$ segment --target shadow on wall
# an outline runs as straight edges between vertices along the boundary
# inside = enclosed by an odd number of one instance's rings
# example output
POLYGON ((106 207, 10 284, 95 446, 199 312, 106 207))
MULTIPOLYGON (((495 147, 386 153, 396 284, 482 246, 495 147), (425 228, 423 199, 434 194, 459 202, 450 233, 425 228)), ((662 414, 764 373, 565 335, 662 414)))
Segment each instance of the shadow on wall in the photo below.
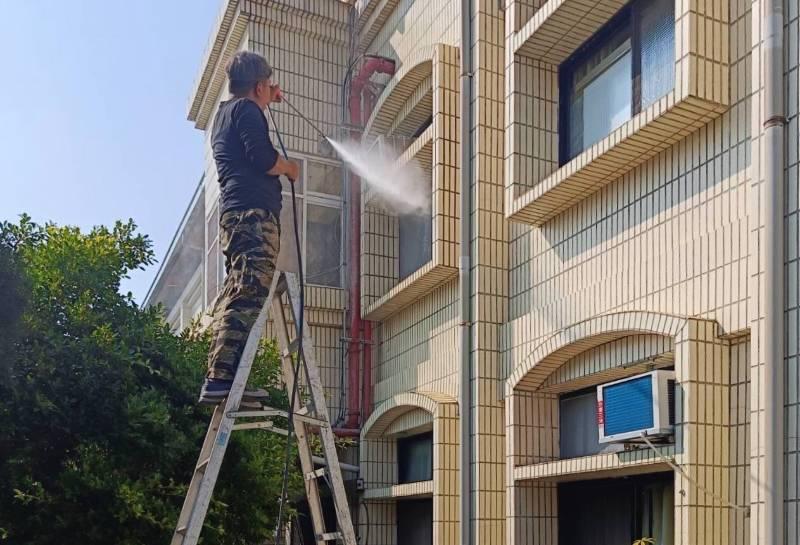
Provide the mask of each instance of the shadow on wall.
MULTIPOLYGON (((427 384, 444 378, 456 369, 455 363, 450 370, 449 364, 455 361, 458 348, 457 327, 458 321, 455 303, 451 302, 420 320, 415 320, 413 316, 403 316, 407 312, 418 312, 417 307, 407 309, 392 317, 388 323, 390 327, 395 324, 403 324, 402 328, 391 329, 387 339, 387 322, 381 325, 381 342, 379 346, 380 355, 376 360, 381 362, 376 374, 376 404, 399 392, 417 389, 420 384, 427 384)), ((433 298, 430 304, 441 299, 442 290, 448 287, 443 286, 428 296, 433 298)))
MULTIPOLYGON (((748 140, 741 141, 701 163, 699 147, 713 127, 708 127, 694 133, 681 143, 663 152, 646 163, 594 193, 570 209, 538 228, 516 224, 511 227, 511 288, 510 321, 529 313, 534 303, 529 292, 538 284, 556 277, 558 273, 568 271, 570 267, 582 265, 570 261, 594 251, 623 234, 637 228, 661 215, 673 219, 678 216, 678 207, 685 206, 684 214, 734 191, 745 191, 746 172, 751 165, 748 140), (543 276, 536 275, 534 266, 541 256, 553 252, 555 256, 543 276), (671 170, 674 174, 668 179, 657 179, 658 170, 671 170), (553 261, 557 266, 557 270, 551 270, 553 261), (727 187, 724 191, 718 188, 722 185, 727 187)), ((659 241, 663 249, 675 248, 678 241, 669 239, 659 241)), ((720 223, 714 218, 708 218, 709 231, 720 223)), ((591 274, 601 275, 604 271, 595 271, 591 274)), ((646 231, 642 230, 634 236, 639 236, 646 231)))

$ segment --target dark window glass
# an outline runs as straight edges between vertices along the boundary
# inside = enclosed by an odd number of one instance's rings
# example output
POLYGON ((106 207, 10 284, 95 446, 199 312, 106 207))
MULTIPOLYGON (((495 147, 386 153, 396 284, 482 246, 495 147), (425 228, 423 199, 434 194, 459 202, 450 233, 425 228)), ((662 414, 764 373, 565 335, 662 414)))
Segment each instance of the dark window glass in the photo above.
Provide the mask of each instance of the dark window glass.
POLYGON ((626 545, 643 538, 651 538, 654 545, 672 545, 674 537, 674 475, 670 472, 610 479, 562 483, 558 485, 559 545, 626 545))
POLYGON ((433 504, 432 499, 421 499, 419 500, 412 500, 398 501, 396 505, 397 531, 397 544, 402 545, 433 545, 433 504))
POLYGON ((405 214, 399 216, 399 276, 401 280, 412 274, 432 259, 432 213, 430 207, 426 213, 416 214, 405 214))
POLYGON ((560 458, 571 458, 599 453, 603 447, 599 442, 599 436, 597 420, 597 399, 596 388, 562 396, 559 403, 560 458))
POLYGON ((605 137, 622 124, 671 90, 674 85, 674 0, 636 0, 627 6, 560 67, 561 102, 564 106, 560 122, 561 144, 560 157, 562 165, 605 137))
POLYGON ((306 281, 311 284, 334 287, 341 287, 341 209, 332 207, 315 205, 309 203, 307 207, 306 272, 306 281))
POLYGON ((433 456, 433 434, 431 432, 398 439, 397 444, 398 470, 398 484, 414 482, 432 480, 433 456))

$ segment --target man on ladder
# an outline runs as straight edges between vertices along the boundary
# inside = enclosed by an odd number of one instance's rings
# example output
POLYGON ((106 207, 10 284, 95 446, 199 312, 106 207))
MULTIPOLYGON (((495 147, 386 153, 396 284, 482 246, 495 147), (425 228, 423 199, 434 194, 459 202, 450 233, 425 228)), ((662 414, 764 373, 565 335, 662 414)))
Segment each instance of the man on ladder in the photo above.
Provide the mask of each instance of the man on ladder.
MULTIPOLYGON (((212 129, 212 146, 221 185, 220 237, 228 275, 214 311, 213 340, 209 355, 209 370, 201 391, 200 402, 216 404, 170 545, 197 545, 214 488, 231 435, 236 430, 268 430, 287 436, 286 465, 290 463, 290 439, 295 436, 316 545, 337 542, 346 545, 357 545, 356 538, 313 342, 303 312, 302 261, 298 255, 299 276, 282 270, 276 277, 276 260, 279 252, 281 195, 280 174, 294 181, 299 177, 299 165, 289 160, 279 132, 273 127, 283 154, 281 159, 271 142, 264 113, 270 103, 280 100, 280 89, 271 83, 272 70, 264 58, 248 51, 236 54, 227 67, 232 99, 221 104, 212 129), (271 316, 279 346, 283 378, 291 393, 288 411, 262 405, 267 392, 245 388, 261 337, 265 329, 268 312, 271 316), (329 531, 324 516, 318 479, 324 479, 328 485, 336 514, 336 531, 329 531), (282 299, 285 293, 296 333, 292 341, 282 299), (298 410, 295 406, 300 380, 307 386, 307 397, 298 410), (288 430, 273 426, 272 417, 287 418, 288 430), (311 433, 319 438, 320 459, 308 439, 311 433), (243 410, 242 400, 256 402, 257 410, 243 410)), ((279 541, 288 475, 285 473, 276 536, 279 541)), ((299 250, 299 231, 294 221, 295 243, 299 250)), ((292 185, 292 206, 297 205, 292 185)))
MULTIPOLYGON (((212 343, 208 358, 208 371, 199 399, 200 403, 218 404, 228 396, 249 333, 268 296, 280 247, 281 174, 293 182, 299 177, 299 165, 280 156, 271 141, 264 111, 270 103, 280 100, 279 87, 271 82, 272 70, 266 59, 255 53, 243 51, 236 54, 226 67, 232 99, 221 103, 213 123, 211 143, 221 189, 220 206, 220 245, 224 254, 227 276, 213 312, 212 343)), ((244 395, 245 400, 260 401, 268 394, 263 390, 246 389, 244 395)))

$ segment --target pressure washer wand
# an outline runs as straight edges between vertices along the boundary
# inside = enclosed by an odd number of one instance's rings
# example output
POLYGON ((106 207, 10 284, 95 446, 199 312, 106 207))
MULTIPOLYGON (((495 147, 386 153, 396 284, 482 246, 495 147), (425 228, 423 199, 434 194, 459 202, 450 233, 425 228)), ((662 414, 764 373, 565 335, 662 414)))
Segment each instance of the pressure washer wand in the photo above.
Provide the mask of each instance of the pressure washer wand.
POLYGON ((328 136, 317 126, 307 117, 288 101, 279 89, 276 97, 279 102, 283 102, 287 104, 292 110, 315 130, 323 139, 328 140, 328 136))

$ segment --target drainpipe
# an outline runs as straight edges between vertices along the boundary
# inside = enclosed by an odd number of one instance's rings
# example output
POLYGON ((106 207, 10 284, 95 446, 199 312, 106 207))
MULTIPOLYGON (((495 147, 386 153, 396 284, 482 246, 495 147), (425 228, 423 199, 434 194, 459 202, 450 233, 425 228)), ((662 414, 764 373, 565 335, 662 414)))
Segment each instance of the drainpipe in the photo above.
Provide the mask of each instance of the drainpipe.
POLYGON ((765 285, 766 299, 764 309, 764 354, 766 366, 765 394, 766 406, 764 428, 765 469, 759 497, 764 498, 766 505, 765 530, 766 544, 779 545, 784 544, 784 402, 784 273, 784 206, 783 202, 785 126, 783 67, 783 0, 762 0, 763 59, 764 73, 764 114, 763 133, 765 201, 765 285))
MULTIPOLYGON (((360 371, 362 345, 362 333, 360 275, 361 183, 360 177, 351 174, 349 192, 349 219, 348 223, 349 237, 348 262, 349 267, 348 282, 350 317, 348 352, 348 408, 344 427, 350 429, 358 429, 361 412, 360 395, 361 386, 360 371)), ((348 102, 351 125, 358 127, 362 127, 366 117, 370 115, 372 107, 367 110, 362 106, 362 98, 374 73, 394 74, 394 61, 382 57, 367 56, 357 76, 352 80, 348 102)), ((365 353, 365 376, 367 363, 371 364, 371 355, 367 357, 368 349, 365 353)), ((371 385, 371 368, 369 376, 371 385)))
POLYGON ((460 447, 459 451, 460 483, 460 544, 465 545, 472 545, 473 541, 471 516, 472 494, 472 394, 473 362, 471 346, 471 236, 472 229, 471 208, 472 143, 470 133, 472 122, 471 115, 472 71, 472 31, 471 26, 472 4, 470 0, 461 0, 461 79, 460 137, 461 159, 460 208, 461 212, 459 276, 460 300, 460 349, 461 355, 459 396, 460 416, 460 447))

